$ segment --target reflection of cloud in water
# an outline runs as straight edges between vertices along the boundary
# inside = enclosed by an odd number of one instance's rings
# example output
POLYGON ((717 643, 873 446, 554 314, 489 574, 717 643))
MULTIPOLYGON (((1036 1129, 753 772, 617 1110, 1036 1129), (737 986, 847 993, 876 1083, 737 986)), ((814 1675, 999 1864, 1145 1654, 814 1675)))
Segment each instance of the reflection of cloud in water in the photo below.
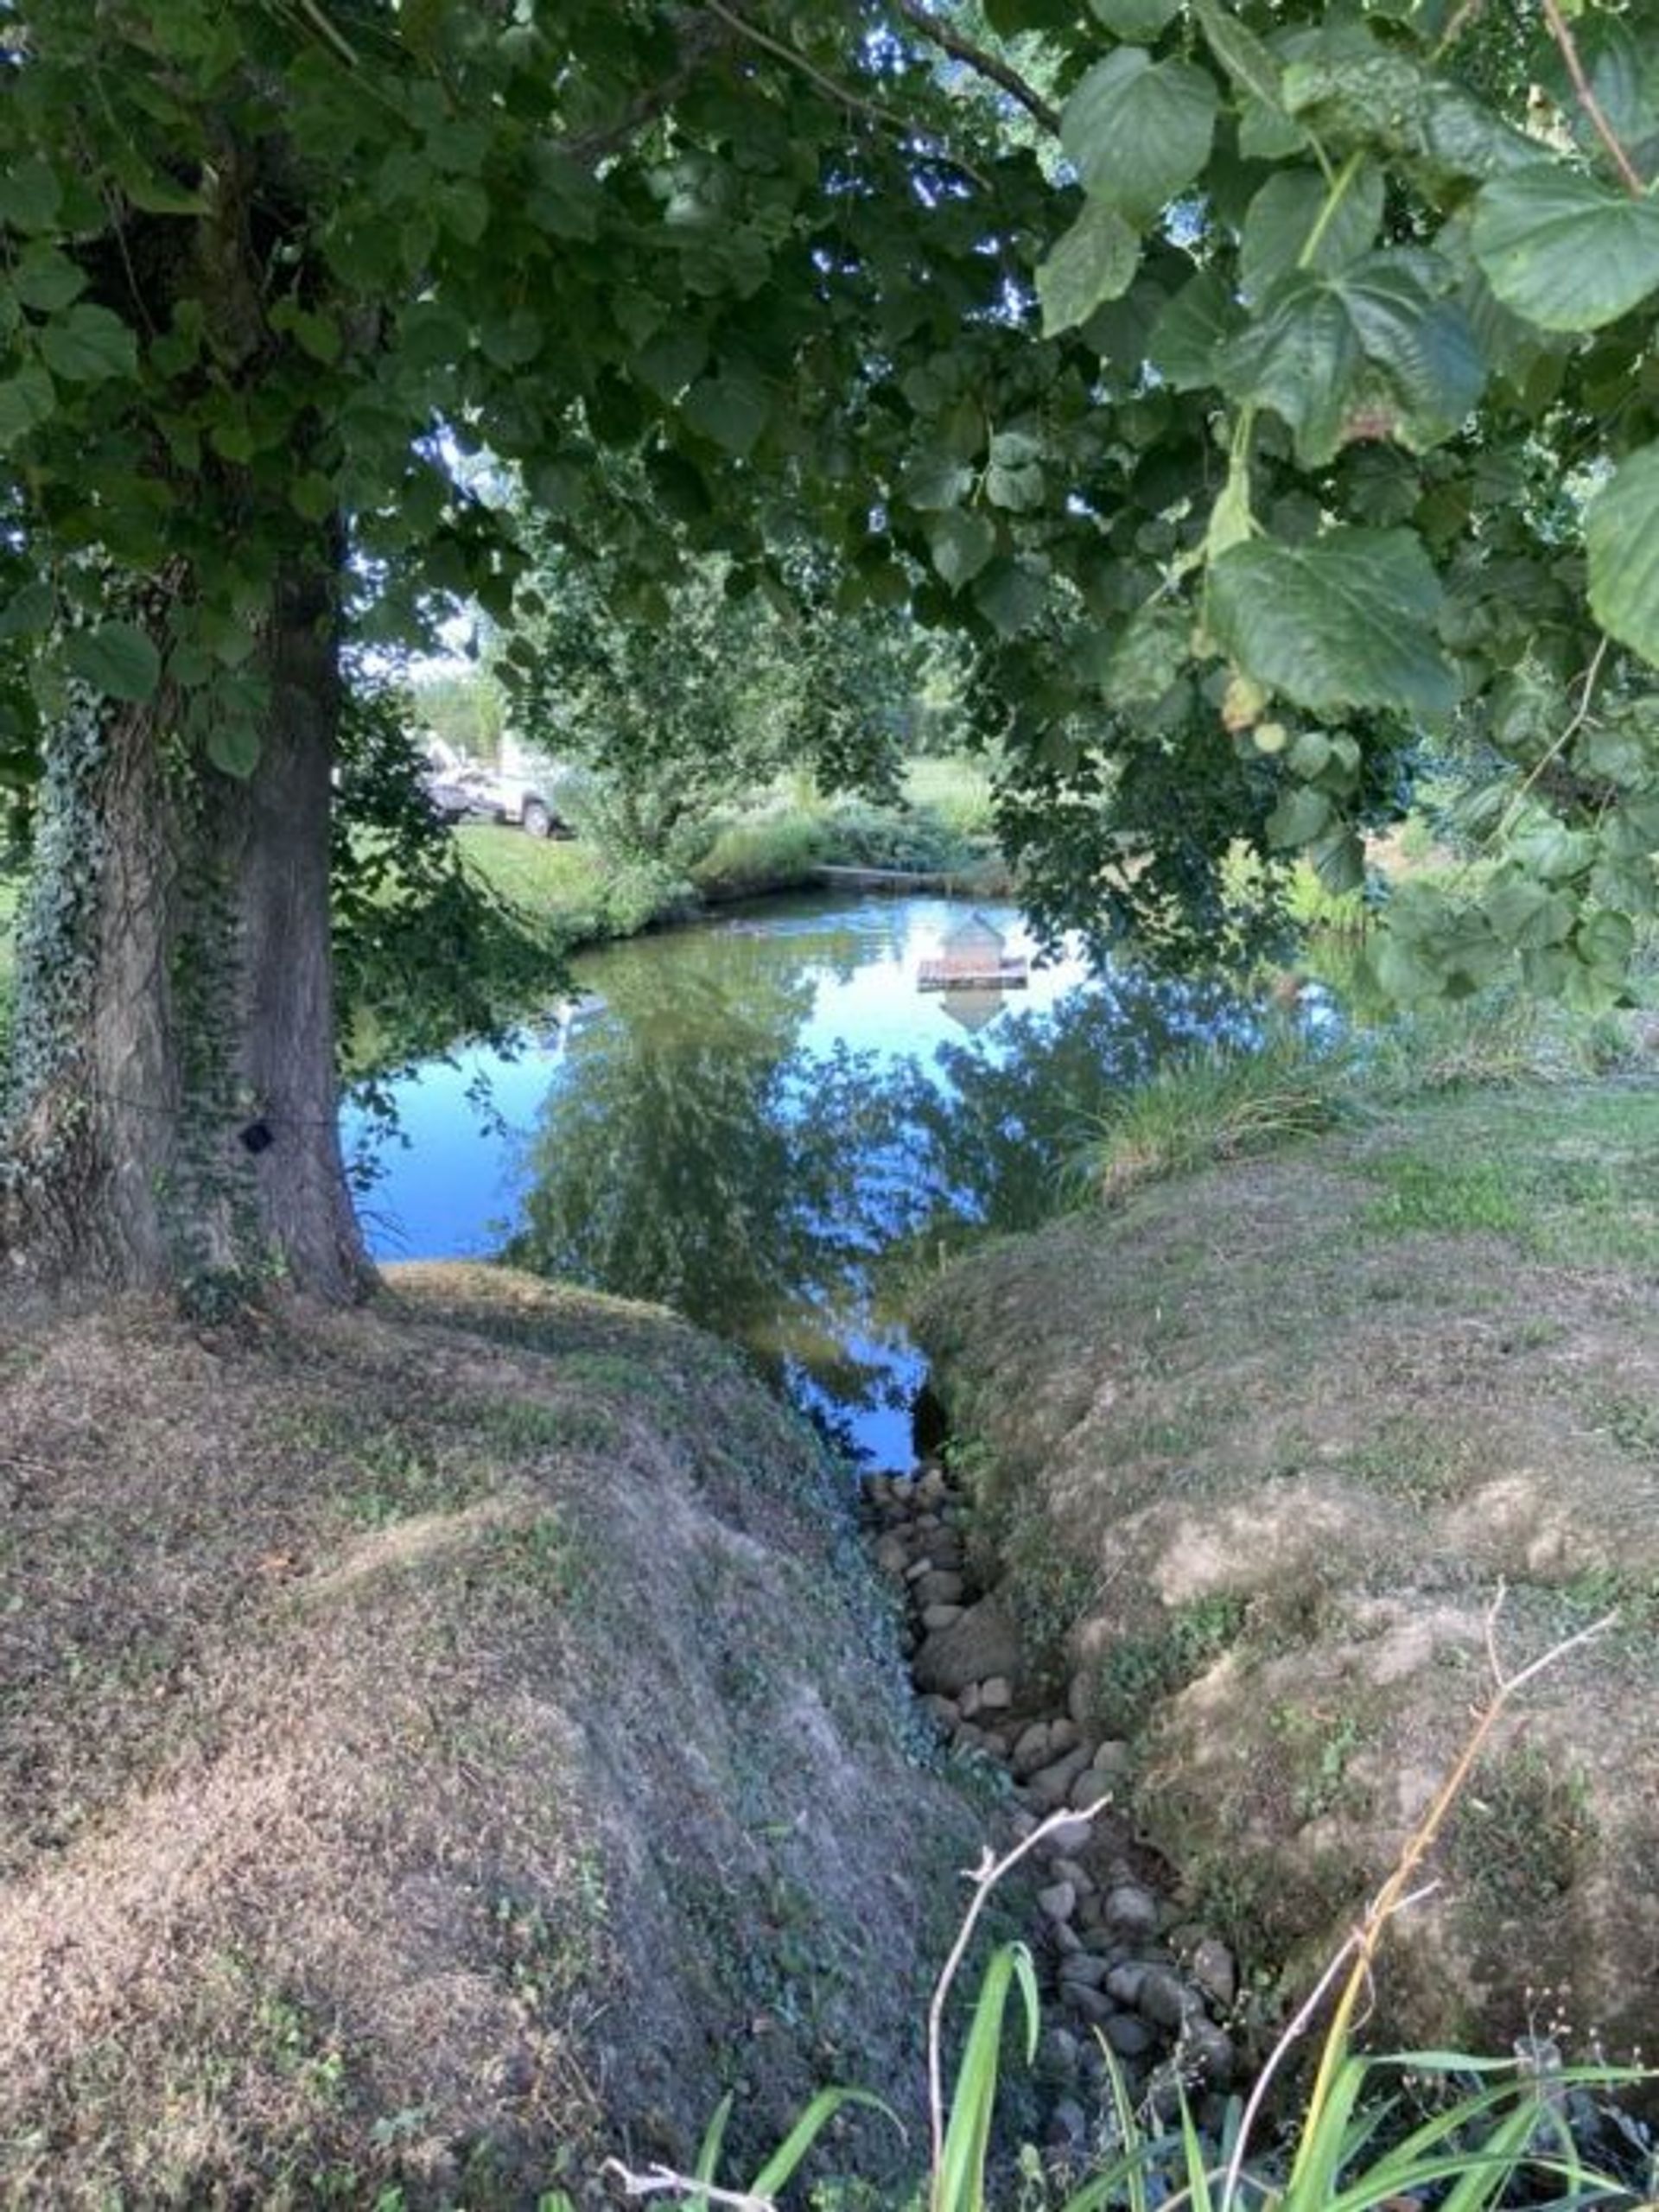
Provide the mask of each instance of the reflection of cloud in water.
MULTIPOLYGON (((746 1345, 772 1376, 885 1464, 907 1458, 907 1407, 922 1369, 885 1289, 917 1244, 947 1245, 976 1223, 1014 1227, 1044 1211, 1090 1116, 1176 1046, 1237 1020, 1220 992, 1120 975, 1090 984, 1078 959, 1035 968, 1019 1001, 976 1006, 916 989, 916 969, 965 909, 939 899, 863 899, 664 934, 612 948, 579 962, 579 980, 604 995, 554 1027, 553 1050, 493 1070, 497 1107, 520 1134, 512 1142, 480 1143, 459 1097, 483 1055, 429 1071, 398 1093, 411 1148, 394 1154, 374 1205, 403 1221, 409 1253, 434 1257, 482 1249, 489 1219, 511 1213, 518 1262, 623 1294, 661 1299, 746 1345)), ((1015 953, 1034 951, 1029 933, 1010 908, 983 908, 1015 953)))

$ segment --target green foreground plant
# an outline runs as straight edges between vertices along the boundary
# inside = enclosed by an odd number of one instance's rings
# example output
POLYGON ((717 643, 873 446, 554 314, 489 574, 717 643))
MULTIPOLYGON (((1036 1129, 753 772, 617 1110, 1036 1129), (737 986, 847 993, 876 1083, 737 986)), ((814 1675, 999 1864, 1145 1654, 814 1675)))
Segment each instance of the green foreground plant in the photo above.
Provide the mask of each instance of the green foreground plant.
MULTIPOLYGON (((1120 2066, 1101 2041, 1113 2108, 1093 2167, 1074 2187, 1023 2167, 1048 2212, 1352 2212, 1435 2203, 1442 2212, 1482 2212, 1519 2203, 1569 2212, 1604 2203, 1652 2208, 1659 2175, 1656 2164, 1641 2190, 1587 2159, 1577 2142, 1575 2099, 1651 2080, 1646 2069, 1600 2063, 1564 2067, 1550 2047, 1522 2044, 1510 2060, 1437 2050, 1366 2056, 1353 2049, 1357 2022, 1387 1929, 1437 1886, 1420 1880, 1427 1857, 1497 1727, 1526 1686, 1614 1624, 1611 1613, 1511 1674, 1497 1649, 1502 1587, 1487 1616, 1486 1643, 1492 1686, 1456 1759, 1364 1915, 1279 2038, 1245 2100, 1233 2099, 1218 2142, 1200 2133, 1177 2069, 1168 2098, 1136 2105, 1120 2066), (1269 2091, 1287 2061, 1334 1995, 1310 2090, 1270 2143, 1260 2139, 1269 2091)), ((1033 1961, 1024 1943, 1000 1944, 985 1964, 948 2101, 944 2091, 944 2026, 947 2002, 992 1890, 1058 1826, 1096 1815, 1104 1800, 1084 1813, 1057 1812, 999 1860, 988 1853, 970 1878, 975 1890, 931 2002, 928 2041, 930 2147, 927 2212, 984 2212, 995 2201, 987 2180, 1012 1991, 1020 1992, 1025 2063, 1035 2057, 1041 2015, 1033 1961)), ((628 2196, 678 2196, 702 2212, 714 2205, 766 2212, 830 2120, 851 2101, 893 2115, 865 2092, 822 2091, 746 2190, 722 2189, 715 2182, 731 2099, 717 2110, 692 2176, 658 2165, 638 2174, 614 2160, 607 2167, 628 2196)), ((569 2212, 569 2200, 548 2198, 549 2212, 569 2212)))

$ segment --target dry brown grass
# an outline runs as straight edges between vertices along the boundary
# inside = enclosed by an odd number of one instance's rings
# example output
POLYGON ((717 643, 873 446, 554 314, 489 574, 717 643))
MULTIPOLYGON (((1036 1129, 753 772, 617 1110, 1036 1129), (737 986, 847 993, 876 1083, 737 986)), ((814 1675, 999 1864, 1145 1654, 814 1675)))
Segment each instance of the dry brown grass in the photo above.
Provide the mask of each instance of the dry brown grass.
POLYGON ((374 2202, 519 2204, 622 2144, 683 2158, 723 2088, 747 2082, 741 2115, 757 2140, 836 2063, 853 2031, 849 1991, 891 1993, 859 2025, 861 2059, 900 2076, 913 2038, 926 1861, 958 1846, 956 1808, 902 1761, 898 1675, 870 1656, 864 1596, 845 1578, 813 1448, 721 1351, 658 1313, 470 1269, 410 1269, 377 1311, 203 1337, 146 1308, 0 1329, 0 2204, 53 2207, 374 2202))

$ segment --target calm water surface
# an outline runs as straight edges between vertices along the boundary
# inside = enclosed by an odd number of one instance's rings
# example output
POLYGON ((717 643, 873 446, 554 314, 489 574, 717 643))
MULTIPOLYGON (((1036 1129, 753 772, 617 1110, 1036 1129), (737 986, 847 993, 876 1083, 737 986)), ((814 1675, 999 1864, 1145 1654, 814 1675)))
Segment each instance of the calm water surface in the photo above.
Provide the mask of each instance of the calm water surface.
MULTIPOLYGON (((509 1255, 520 1266, 626 1294, 661 1300, 748 1349, 768 1375, 876 1465, 910 1463, 910 1407, 925 1365, 898 1318, 904 1283, 978 1230, 1023 1226, 1051 1210, 1066 1161, 1113 1092, 1177 1047, 1236 1018, 1213 987, 1157 985, 1129 974, 1092 978, 1077 958, 1032 969, 1028 988, 1003 995, 920 994, 916 969, 971 910, 1004 931, 1010 954, 1035 950, 1015 909, 928 899, 824 897, 785 902, 584 955, 574 965, 585 996, 575 1012, 525 1027, 512 1056, 469 1050, 417 1071, 395 1090, 404 1141, 386 1147, 365 1211, 373 1252, 385 1259, 509 1255)), ((365 1135, 361 1120, 347 1115, 348 1148, 365 1135)))

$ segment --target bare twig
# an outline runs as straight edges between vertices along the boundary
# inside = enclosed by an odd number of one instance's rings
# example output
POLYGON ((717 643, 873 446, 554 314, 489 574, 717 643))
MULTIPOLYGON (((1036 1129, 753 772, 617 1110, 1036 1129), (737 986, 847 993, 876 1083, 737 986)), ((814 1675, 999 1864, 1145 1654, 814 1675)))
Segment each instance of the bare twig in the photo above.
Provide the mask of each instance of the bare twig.
POLYGON ((669 76, 644 89, 612 121, 562 141, 559 150, 581 166, 592 168, 624 146, 635 134, 660 117, 689 86, 701 65, 730 41, 729 29, 705 16, 684 19, 681 27, 679 61, 669 76))
POLYGON ((831 99, 885 128, 909 135, 912 127, 906 118, 872 100, 828 74, 806 57, 718 0, 705 0, 706 10, 737 33, 797 70, 831 99))
POLYGON ((1497 1628, 1506 1592, 1501 1582, 1483 1624, 1485 1647, 1493 1690, 1478 1713, 1459 1755, 1402 1850, 1395 1866, 1356 1929, 1333 1958, 1315 1989, 1279 2039, 1259 2078, 1246 2108, 1229 2162, 1218 2212, 1232 2212, 1249 2139, 1267 2085, 1291 2043, 1301 2036, 1346 1964, 1347 1972, 1322 2049, 1317 2076, 1303 2116, 1303 2142, 1309 2141, 1347 2051, 1357 2006, 1370 1984, 1375 1955, 1385 1930, 1395 1916, 1427 1898, 1438 1885, 1410 1886, 1500 1719, 1522 1689, 1572 1653, 1605 1633, 1618 1617, 1611 1611, 1573 1636, 1560 1640, 1517 1673, 1505 1673, 1497 1645, 1497 1628))
MULTIPOLYGON (((804 55, 718 0, 703 0, 707 12, 743 37, 798 72, 830 99, 902 140, 922 145, 929 134, 906 117, 873 100, 825 72, 804 55)), ((987 191, 990 181, 971 162, 943 148, 937 148, 932 156, 987 191)))
POLYGON ((1433 50, 1433 57, 1436 60, 1454 44, 1470 23, 1479 14, 1484 0, 1462 0, 1442 34, 1433 50))
MULTIPOLYGON (((1225 2173, 1219 2212, 1230 2212, 1242 2175, 1249 2139, 1272 2081, 1295 2043, 1306 2033, 1343 1968, 1364 1942, 1364 1929, 1356 1928, 1333 1955, 1315 1986, 1277 2039, 1262 2066, 1243 2111, 1225 2173)), ((1400 1899, 1393 1910, 1404 1911, 1432 1895, 1440 1885, 1431 1882, 1400 1899)))
POLYGON ((1489 849, 1500 844, 1529 793, 1561 754, 1588 719, 1611 640, 1602 636, 1582 678, 1578 704, 1566 725, 1529 772, 1508 804, 1486 842, 1489 849))
POLYGON ((1060 114, 1015 68, 938 19, 918 0, 896 0, 898 12, 926 40, 977 73, 1000 86, 1046 130, 1058 135, 1060 114))
POLYGON ((1562 56, 1579 104, 1607 149, 1628 192, 1638 199, 1646 199, 1647 187, 1607 117, 1589 81, 1572 31, 1556 0, 1541 0, 1552 37, 1562 56))
POLYGON ((627 2199, 641 2199, 661 2194, 698 2198, 740 2212, 775 2212, 774 2199, 739 2190, 729 2190, 659 2164, 636 2173, 615 2158, 605 2161, 601 2173, 614 2176, 627 2199))
POLYGON ((1007 1872, 1057 1828, 1077 1821, 1090 1822, 1111 1800, 1106 1794, 1081 1811, 1063 1809, 1051 1815, 1001 1859, 995 1859, 988 1847, 978 1867, 967 1873, 976 1888, 935 1988, 928 2016, 928 2088, 932 2177, 936 2190, 940 2173, 944 2137, 944 2108, 942 2050, 944 2012, 948 1994, 991 1891, 1007 1872))

